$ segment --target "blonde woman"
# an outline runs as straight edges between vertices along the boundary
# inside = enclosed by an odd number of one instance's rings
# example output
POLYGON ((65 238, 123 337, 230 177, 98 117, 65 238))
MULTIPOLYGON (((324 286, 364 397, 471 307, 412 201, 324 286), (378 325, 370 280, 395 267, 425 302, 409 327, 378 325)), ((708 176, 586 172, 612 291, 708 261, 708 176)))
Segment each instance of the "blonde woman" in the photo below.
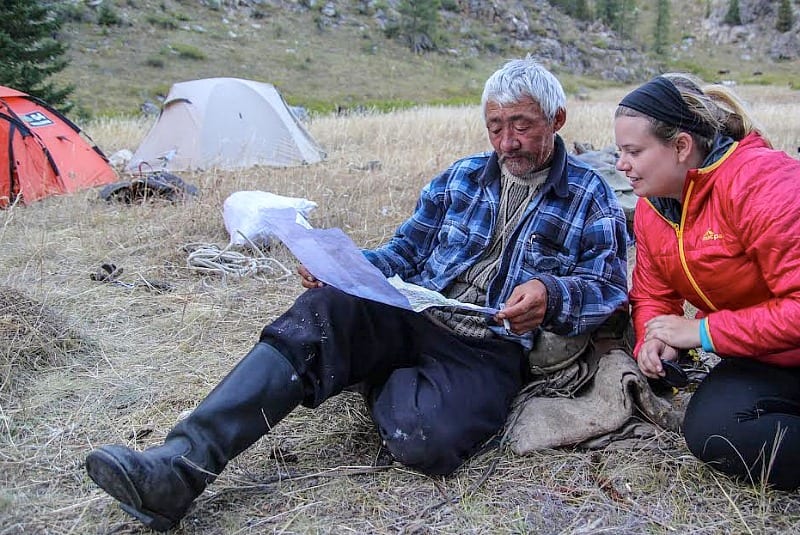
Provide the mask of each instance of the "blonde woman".
POLYGON ((721 86, 704 86, 687 75, 669 74, 652 79, 623 98, 615 114, 615 134, 620 153, 617 168, 626 174, 639 198, 634 219, 637 254, 630 297, 637 342, 633 353, 643 374, 655 378, 665 375, 663 361, 674 361, 681 349, 701 347, 723 358, 699 386, 687 408, 683 429, 688 447, 694 455, 720 471, 758 483, 763 482, 780 489, 796 489, 800 484, 800 162, 773 148, 731 91, 721 86), (684 318, 684 301, 700 310, 695 318, 684 318))

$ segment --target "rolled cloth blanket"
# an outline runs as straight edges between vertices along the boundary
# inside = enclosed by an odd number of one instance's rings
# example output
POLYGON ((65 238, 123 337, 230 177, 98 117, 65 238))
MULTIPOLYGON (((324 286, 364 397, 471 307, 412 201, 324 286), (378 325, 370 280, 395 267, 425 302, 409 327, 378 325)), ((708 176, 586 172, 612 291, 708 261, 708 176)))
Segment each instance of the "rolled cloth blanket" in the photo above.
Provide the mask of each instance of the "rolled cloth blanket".
MULTIPOLYGON (((658 431, 658 427, 672 431, 679 431, 683 417, 683 404, 674 404, 669 400, 656 395, 634 360, 625 350, 617 348, 606 350, 598 346, 570 366, 581 368, 575 373, 580 387, 565 396, 563 389, 552 390, 548 386, 553 380, 547 376, 539 377, 524 389, 516 399, 507 422, 503 440, 515 453, 524 455, 533 451, 571 445, 580 445, 587 448, 604 447, 614 441, 646 436, 654 436, 658 431), (643 418, 638 421, 634 414, 641 414, 643 418)), ((556 375, 569 374, 569 369, 559 370, 556 375)))

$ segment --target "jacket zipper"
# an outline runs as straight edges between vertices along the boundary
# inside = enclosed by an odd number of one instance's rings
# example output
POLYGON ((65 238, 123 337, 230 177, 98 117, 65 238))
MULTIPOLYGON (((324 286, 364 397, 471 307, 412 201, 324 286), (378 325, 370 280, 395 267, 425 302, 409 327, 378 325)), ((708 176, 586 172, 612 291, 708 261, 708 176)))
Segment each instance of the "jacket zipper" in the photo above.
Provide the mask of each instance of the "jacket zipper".
MULTIPOLYGON (((712 311, 717 311, 717 308, 710 300, 700 288, 698 284, 692 275, 686 259, 683 236, 686 213, 685 209, 681 209, 681 221, 679 225, 669 220, 648 201, 648 203, 654 210, 675 232, 678 243, 679 257, 682 267, 687 278, 696 293, 712 311)), ((683 203, 683 207, 687 206, 694 185, 694 181, 690 181, 683 203)))

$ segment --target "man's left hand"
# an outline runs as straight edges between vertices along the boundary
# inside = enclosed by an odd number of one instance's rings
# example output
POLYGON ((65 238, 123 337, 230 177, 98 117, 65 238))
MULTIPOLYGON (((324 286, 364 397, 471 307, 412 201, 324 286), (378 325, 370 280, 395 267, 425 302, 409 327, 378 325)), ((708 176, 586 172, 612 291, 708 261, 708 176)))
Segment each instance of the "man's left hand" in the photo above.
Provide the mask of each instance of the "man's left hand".
POLYGON ((519 335, 531 331, 541 325, 545 317, 547 302, 547 289, 540 280, 531 280, 514 288, 503 309, 496 314, 495 319, 501 325, 504 320, 508 320, 512 332, 519 335))
POLYGON ((300 264, 297 269, 297 272, 301 280, 301 284, 304 288, 309 289, 320 288, 324 286, 324 283, 318 280, 304 265, 300 264))

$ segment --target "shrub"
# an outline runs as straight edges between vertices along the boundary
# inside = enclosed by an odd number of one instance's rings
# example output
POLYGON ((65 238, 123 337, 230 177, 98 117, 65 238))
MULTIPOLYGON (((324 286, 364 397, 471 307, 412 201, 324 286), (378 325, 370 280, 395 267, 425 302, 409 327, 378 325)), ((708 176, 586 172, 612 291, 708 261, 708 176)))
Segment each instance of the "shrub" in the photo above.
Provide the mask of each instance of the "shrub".
POLYGON ((104 3, 100 7, 98 11, 98 24, 102 26, 117 26, 122 23, 122 19, 112 6, 104 3))
POLYGON ((146 59, 144 63, 148 66, 156 68, 164 68, 166 63, 163 58, 159 57, 151 56, 146 59))
POLYGON ((180 58, 194 60, 205 60, 207 57, 203 51, 198 48, 191 45, 181 44, 174 44, 170 46, 175 54, 176 53, 180 58))
POLYGON ((176 21, 171 17, 165 15, 155 14, 150 13, 146 16, 145 20, 150 24, 157 27, 168 30, 177 29, 178 25, 176 21))

